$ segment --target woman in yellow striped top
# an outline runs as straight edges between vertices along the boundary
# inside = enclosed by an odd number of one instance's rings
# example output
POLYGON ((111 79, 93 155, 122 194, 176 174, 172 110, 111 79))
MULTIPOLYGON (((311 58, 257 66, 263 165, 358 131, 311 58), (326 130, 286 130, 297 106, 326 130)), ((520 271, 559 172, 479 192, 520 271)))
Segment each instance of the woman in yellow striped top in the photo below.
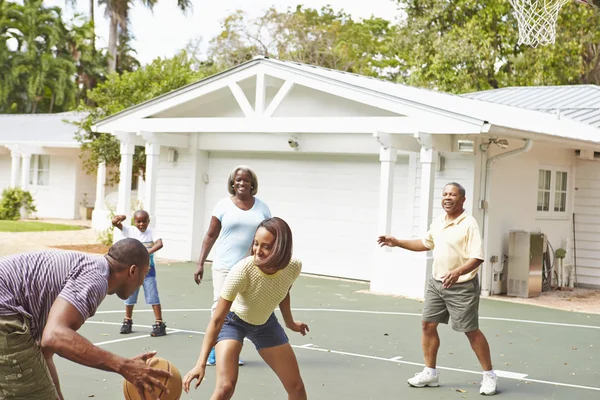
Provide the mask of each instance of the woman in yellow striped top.
POLYGON ((279 377, 288 395, 288 400, 306 400, 307 396, 299 370, 298 363, 287 336, 274 314, 274 310, 278 305, 287 328, 305 336, 309 329, 305 323, 294 321, 291 311, 289 290, 301 271, 302 263, 298 260, 292 258, 292 233, 287 223, 282 219, 275 217, 264 220, 257 229, 251 249, 251 256, 241 261, 231 269, 225 281, 217 307, 207 327, 200 355, 195 367, 186 374, 183 380, 184 389, 188 393, 193 379, 197 379, 196 389, 204 378, 207 359, 212 346, 216 343, 217 373, 216 388, 210 400, 230 399, 233 395, 238 377, 238 361, 244 338, 251 340, 261 356, 279 377))

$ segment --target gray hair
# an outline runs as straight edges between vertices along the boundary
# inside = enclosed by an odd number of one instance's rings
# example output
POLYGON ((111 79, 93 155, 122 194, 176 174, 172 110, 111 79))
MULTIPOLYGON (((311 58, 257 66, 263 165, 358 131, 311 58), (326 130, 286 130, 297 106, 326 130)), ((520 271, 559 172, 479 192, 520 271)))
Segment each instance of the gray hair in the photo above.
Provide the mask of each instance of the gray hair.
POLYGON ((466 193, 466 191, 464 187, 460 184, 456 182, 451 182, 449 183, 444 186, 453 186, 457 188, 461 197, 465 197, 466 193))
POLYGON ((240 171, 246 172, 250 174, 251 178, 251 189, 250 193, 253 197, 257 194, 258 190, 258 180, 257 176, 253 170, 249 167, 245 165, 236 166, 229 176, 227 184, 228 191, 231 196, 235 195, 235 191, 233 186, 236 174, 240 171))

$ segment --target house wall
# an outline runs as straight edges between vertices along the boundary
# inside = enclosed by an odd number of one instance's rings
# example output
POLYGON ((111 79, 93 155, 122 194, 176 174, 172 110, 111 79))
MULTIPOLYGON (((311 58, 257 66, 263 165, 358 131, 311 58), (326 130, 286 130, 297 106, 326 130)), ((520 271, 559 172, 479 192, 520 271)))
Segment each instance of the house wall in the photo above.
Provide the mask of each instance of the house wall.
MULTIPOLYGON (((571 219, 574 199, 575 158, 573 150, 535 142, 529 152, 507 158, 499 159, 493 163, 490 178, 490 196, 488 200, 487 219, 487 246, 484 250, 486 259, 486 270, 490 271, 489 258, 494 255, 501 261, 503 255, 508 255, 508 248, 509 230, 520 230, 544 233, 554 249, 565 247, 570 241, 572 237, 572 223, 571 219), (568 180, 567 211, 559 218, 539 217, 537 211, 538 179, 539 169, 543 166, 567 168, 569 173, 568 180)), ((488 157, 510 150, 500 150, 493 146, 488 150, 488 157)), ((523 142, 512 140, 512 148, 521 147, 523 142)), ((567 260, 572 256, 572 249, 568 248, 567 260)), ((510 259, 503 271, 507 273, 510 266, 510 259)), ((501 287, 497 283, 494 292, 499 292, 501 287)), ((491 279, 487 271, 484 278, 491 279)), ((496 264, 494 268, 499 269, 502 265, 496 264)), ((482 172, 485 168, 485 163, 482 164, 482 172)))
POLYGON ((273 115, 275 117, 337 117, 384 116, 400 116, 386 110, 380 109, 346 99, 299 85, 295 85, 281 103, 273 115))
POLYGON ((600 288, 600 162, 592 161, 576 160, 577 171, 575 185, 575 202, 574 206, 575 220, 575 239, 574 244, 576 248, 577 284, 590 285, 600 288))
POLYGON ((198 154, 197 150, 191 146, 187 148, 177 148, 179 154, 177 162, 168 162, 166 148, 162 146, 160 156, 157 176, 155 226, 162 236, 164 247, 157 253, 157 257, 187 261, 191 259, 191 250, 193 245, 194 223, 196 172, 196 165, 198 154))
POLYGON ((10 186, 11 172, 11 155, 9 151, 0 153, 0 192, 10 186))
POLYGON ((29 190, 33 196, 37 211, 35 214, 37 218, 48 218, 71 219, 78 218, 76 211, 78 204, 76 197, 76 185, 79 166, 78 165, 79 160, 77 154, 65 154, 59 155, 51 154, 50 159, 49 184, 47 186, 29 185, 29 190))
POLYGON ((75 161, 76 167, 76 177, 75 200, 75 218, 80 218, 79 208, 84 205, 83 202, 85 201, 87 207, 92 207, 93 209, 96 199, 96 185, 97 181, 96 177, 96 173, 87 174, 83 166, 82 160, 78 157, 75 161))

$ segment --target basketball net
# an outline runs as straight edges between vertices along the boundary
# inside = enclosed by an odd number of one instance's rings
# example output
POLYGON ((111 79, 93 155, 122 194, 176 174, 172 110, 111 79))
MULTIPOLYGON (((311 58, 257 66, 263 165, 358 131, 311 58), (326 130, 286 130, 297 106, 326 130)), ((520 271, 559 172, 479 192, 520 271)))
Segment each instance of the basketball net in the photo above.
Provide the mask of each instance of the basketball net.
POLYGON ((519 29, 519 39, 518 44, 523 44, 535 47, 554 43, 556 34, 556 24, 559 13, 561 9, 569 0, 509 0, 515 10, 519 29))

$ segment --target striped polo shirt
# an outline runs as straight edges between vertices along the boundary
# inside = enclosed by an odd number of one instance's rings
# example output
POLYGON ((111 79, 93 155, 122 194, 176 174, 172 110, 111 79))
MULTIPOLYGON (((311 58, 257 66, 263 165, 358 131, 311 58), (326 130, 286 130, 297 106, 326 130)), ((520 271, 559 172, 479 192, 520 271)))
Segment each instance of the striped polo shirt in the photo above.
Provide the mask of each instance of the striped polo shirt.
POLYGON ((56 298, 60 297, 72 304, 79 312, 85 320, 94 315, 98 307, 105 297, 108 289, 109 266, 106 257, 66 251, 40 251, 13 255, 6 257, 0 258, 0 315, 12 315, 19 314, 30 319, 32 335, 36 340, 40 340, 51 308, 56 298))

